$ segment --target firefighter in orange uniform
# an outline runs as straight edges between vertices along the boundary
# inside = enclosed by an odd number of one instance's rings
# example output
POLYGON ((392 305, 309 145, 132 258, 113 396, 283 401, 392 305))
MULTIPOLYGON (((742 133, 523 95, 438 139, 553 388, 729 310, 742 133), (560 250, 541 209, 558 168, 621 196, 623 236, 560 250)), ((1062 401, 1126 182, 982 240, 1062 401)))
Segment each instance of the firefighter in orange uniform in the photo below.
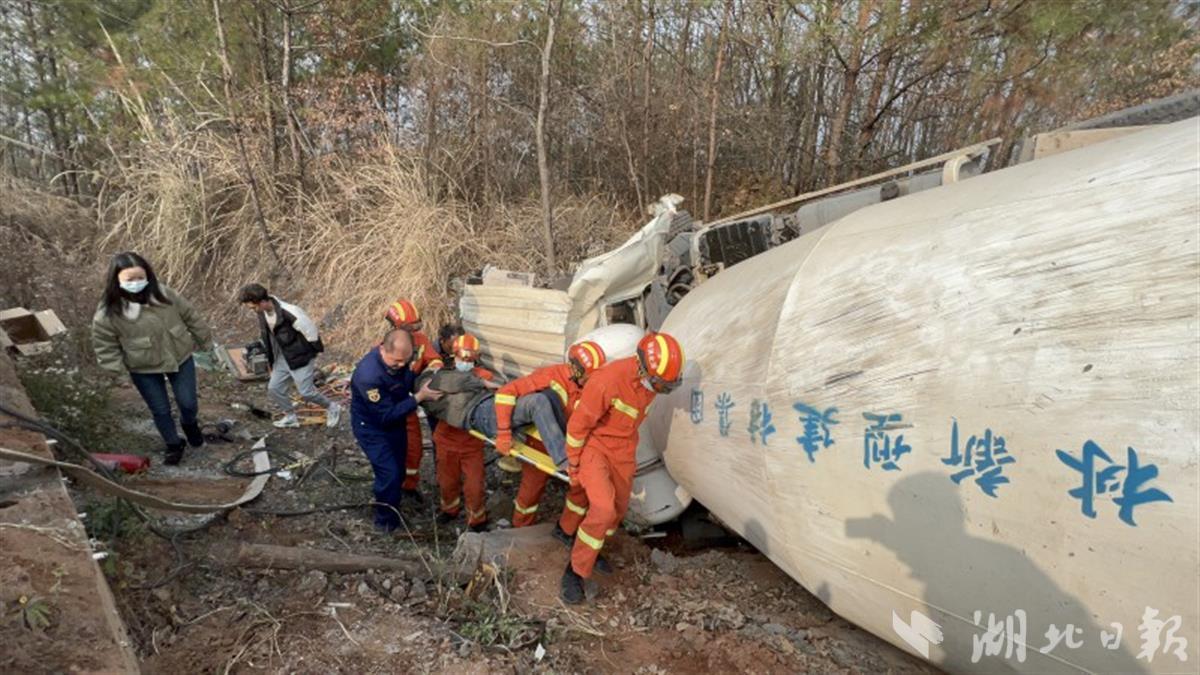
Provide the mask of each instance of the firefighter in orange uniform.
MULTIPOLYGON (((437 454, 437 475, 441 496, 441 511, 437 519, 439 523, 446 524, 452 522, 461 512, 464 499, 466 504, 468 526, 471 531, 480 532, 485 530, 488 520, 485 505, 485 477, 484 442, 472 436, 466 431, 445 423, 437 424, 433 432, 434 447, 437 454)), ((469 334, 463 334, 453 339, 452 352, 456 370, 472 373, 485 381, 492 381, 494 376, 489 370, 475 365, 480 351, 480 340, 469 334)))
MULTIPOLYGON (((413 339, 412 369, 414 374, 419 374, 427 369, 439 370, 443 364, 441 357, 429 338, 421 330, 423 323, 415 305, 406 299, 400 299, 393 303, 386 312, 386 317, 391 326, 409 332, 413 339)), ((402 495, 419 503, 424 501, 418 489, 420 478, 420 466, 423 455, 422 435, 418 415, 413 414, 408 417, 407 426, 408 442, 407 447, 405 475, 402 485, 402 495)))
POLYGON ((625 514, 631 496, 640 426, 656 394, 672 391, 681 383, 684 366, 684 353, 677 340, 668 334, 651 332, 641 339, 635 356, 611 362, 591 376, 567 425, 568 470, 573 483, 578 482, 583 488, 586 513, 577 531, 571 554, 561 581, 561 597, 566 603, 577 604, 585 599, 583 581, 591 576, 594 567, 603 572, 607 564, 597 562, 606 538, 614 534, 625 514))
MULTIPOLYGON (((572 346, 569 350, 567 362, 541 368, 524 377, 505 384, 498 390, 495 398, 497 431, 495 442, 497 453, 508 454, 512 445, 511 418, 519 397, 541 393, 546 395, 562 413, 559 418, 565 422, 578 404, 582 389, 590 374, 605 363, 605 353, 598 343, 585 341, 572 346)), ((526 463, 522 469, 522 478, 514 504, 512 523, 515 528, 535 524, 537 511, 550 475, 526 463)), ((574 502, 569 491, 563 516, 565 523, 560 521, 553 535, 565 543, 569 543, 582 517, 583 508, 574 502)), ((563 428, 539 430, 540 442, 557 465, 567 459, 563 428)), ((581 493, 581 488, 576 487, 574 491, 581 493)))

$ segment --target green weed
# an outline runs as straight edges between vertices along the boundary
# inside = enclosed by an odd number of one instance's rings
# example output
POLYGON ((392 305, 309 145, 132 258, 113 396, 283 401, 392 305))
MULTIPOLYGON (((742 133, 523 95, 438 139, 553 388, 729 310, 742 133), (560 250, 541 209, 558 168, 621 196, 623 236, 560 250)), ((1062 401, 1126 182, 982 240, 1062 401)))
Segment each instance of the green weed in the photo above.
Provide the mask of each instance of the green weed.
POLYGON ((25 627, 31 630, 45 630, 51 626, 53 607, 44 599, 22 595, 18 601, 18 611, 25 627))
POLYGON ((124 450, 115 446, 117 421, 111 406, 110 388, 112 383, 105 377, 71 365, 66 360, 50 356, 18 360, 18 372, 24 388, 41 419, 94 452, 108 452, 124 450))
POLYGON ((85 520, 86 529, 90 537, 100 540, 110 542, 118 538, 129 537, 139 537, 145 532, 145 525, 133 506, 124 500, 110 499, 110 500, 90 502, 87 509, 88 516, 85 520))
POLYGON ((458 632, 461 636, 483 646, 497 646, 512 649, 524 647, 536 639, 541 633, 540 623, 530 621, 515 613, 502 613, 496 603, 465 600, 460 609, 458 632))

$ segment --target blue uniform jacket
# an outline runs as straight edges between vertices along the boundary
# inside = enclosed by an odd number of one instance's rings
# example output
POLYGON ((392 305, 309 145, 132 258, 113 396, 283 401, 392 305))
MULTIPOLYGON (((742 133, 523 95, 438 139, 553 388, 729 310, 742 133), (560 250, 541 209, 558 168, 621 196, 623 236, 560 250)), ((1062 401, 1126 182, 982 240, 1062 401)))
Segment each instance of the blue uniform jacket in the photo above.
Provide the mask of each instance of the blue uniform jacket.
POLYGON ((356 366, 351 378, 351 421, 354 434, 383 434, 405 436, 406 415, 415 414, 417 403, 411 392, 416 376, 409 367, 402 367, 391 373, 384 363, 376 347, 363 357, 356 366))

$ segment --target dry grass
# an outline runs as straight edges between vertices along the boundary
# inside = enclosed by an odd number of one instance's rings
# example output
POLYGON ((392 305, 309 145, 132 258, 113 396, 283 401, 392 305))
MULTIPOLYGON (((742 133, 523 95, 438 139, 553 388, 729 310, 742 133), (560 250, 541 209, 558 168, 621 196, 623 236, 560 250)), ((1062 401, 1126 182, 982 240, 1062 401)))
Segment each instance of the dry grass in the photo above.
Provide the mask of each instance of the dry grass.
POLYGON ((108 230, 102 246, 106 252, 126 247, 142 251, 178 287, 194 287, 215 269, 253 267, 266 253, 261 235, 248 236, 248 227, 254 224, 249 194, 233 143, 215 133, 185 129, 180 121, 167 117, 160 134, 137 145, 135 154, 115 159, 99 201, 100 221, 108 230))
MULTIPOLYGON (((259 280, 281 296, 300 303, 317 319, 328 318, 327 342, 354 353, 380 336, 385 308, 398 297, 408 297, 425 313, 428 330, 455 314, 450 281, 490 265, 537 272, 541 278, 569 272, 572 265, 623 240, 640 222, 638 217, 601 198, 565 198, 556 207, 556 249, 561 269, 548 271, 538 230, 540 215, 536 198, 517 204, 498 204, 484 211, 435 196, 415 154, 382 140, 371 152, 352 155, 330 154, 312 161, 307 168, 306 191, 293 197, 275 189, 270 167, 260 160, 253 161, 270 238, 286 270, 276 270, 254 213, 250 190, 232 139, 215 125, 196 129, 170 123, 152 138, 143 140, 135 154, 115 163, 100 202, 101 219, 108 231, 101 248, 106 252, 127 246, 144 252, 174 286, 230 300, 242 283, 259 280)), ((265 148, 250 154, 265 157, 265 148)))
POLYGON ((86 249, 94 242, 97 234, 93 215, 73 200, 56 195, 33 183, 0 173, 0 223, 20 231, 24 236, 33 238, 55 249, 73 248, 86 249))

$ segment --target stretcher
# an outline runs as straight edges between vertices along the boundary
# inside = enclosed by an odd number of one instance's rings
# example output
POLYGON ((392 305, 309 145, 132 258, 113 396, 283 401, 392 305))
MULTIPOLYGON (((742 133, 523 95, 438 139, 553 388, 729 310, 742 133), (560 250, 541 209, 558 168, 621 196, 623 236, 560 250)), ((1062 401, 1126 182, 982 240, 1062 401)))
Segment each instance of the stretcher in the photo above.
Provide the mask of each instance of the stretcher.
MULTIPOLYGON (((514 438, 509 455, 565 482, 569 482, 568 475, 558 469, 550 456, 533 448, 514 438)), ((494 440, 475 430, 468 430, 471 435, 494 447, 494 440)), ((540 437, 535 428, 529 427, 521 432, 526 435, 541 441, 540 437)))

